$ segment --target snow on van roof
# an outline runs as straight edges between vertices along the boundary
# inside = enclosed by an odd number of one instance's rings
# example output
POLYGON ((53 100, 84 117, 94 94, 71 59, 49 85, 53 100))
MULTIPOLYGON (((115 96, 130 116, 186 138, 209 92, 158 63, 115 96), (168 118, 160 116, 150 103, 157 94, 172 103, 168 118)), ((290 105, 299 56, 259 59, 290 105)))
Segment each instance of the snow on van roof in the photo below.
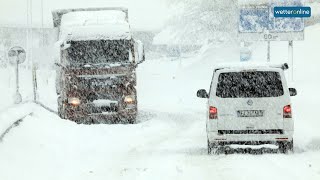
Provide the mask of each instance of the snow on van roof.
POLYGON ((113 40, 126 39, 131 39, 130 27, 128 22, 126 20, 126 15, 123 11, 109 10, 107 11, 84 11, 70 12, 62 16, 60 31, 60 40, 65 41, 72 40, 77 41, 84 40, 88 40, 109 39, 113 40))
POLYGON ((288 69, 288 65, 287 63, 279 64, 273 63, 249 62, 244 62, 240 63, 221 63, 214 67, 214 69, 215 71, 223 69, 241 70, 250 69, 260 69, 275 68, 279 68, 284 70, 288 69))

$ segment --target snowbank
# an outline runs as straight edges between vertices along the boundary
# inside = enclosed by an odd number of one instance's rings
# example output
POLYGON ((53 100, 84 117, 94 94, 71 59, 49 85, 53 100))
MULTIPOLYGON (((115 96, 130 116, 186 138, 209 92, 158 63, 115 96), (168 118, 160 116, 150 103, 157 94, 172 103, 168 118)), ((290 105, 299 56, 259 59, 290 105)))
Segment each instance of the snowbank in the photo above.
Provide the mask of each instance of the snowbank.
POLYGON ((0 111, 0 135, 5 132, 7 128, 11 126, 13 123, 22 118, 23 118, 32 113, 34 108, 35 108, 35 104, 31 103, 26 103, 24 104, 16 105, 9 108, 3 111, 0 111))

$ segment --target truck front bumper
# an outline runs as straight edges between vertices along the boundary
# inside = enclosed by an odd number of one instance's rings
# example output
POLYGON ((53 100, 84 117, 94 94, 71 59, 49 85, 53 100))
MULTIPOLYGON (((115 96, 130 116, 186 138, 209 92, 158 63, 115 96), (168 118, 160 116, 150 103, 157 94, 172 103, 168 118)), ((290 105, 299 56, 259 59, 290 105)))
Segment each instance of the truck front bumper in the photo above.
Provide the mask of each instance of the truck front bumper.
POLYGON ((133 108, 126 108, 122 109, 116 108, 118 109, 103 112, 99 111, 92 111, 92 107, 87 105, 81 105, 77 107, 67 106, 65 110, 66 119, 67 119, 80 123, 87 123, 91 124, 92 123, 105 123, 103 124, 116 123, 128 122, 134 120, 136 120, 135 119, 137 115, 137 109, 135 105, 133 108))

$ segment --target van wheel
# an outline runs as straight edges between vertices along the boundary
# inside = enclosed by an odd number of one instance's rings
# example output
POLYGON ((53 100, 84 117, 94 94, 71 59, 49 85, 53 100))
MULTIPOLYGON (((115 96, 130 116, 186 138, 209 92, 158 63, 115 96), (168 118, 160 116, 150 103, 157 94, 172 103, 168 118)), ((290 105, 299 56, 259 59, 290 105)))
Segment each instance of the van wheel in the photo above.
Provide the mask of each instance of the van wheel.
POLYGON ((293 140, 291 141, 283 142, 279 142, 278 145, 279 145, 279 149, 280 153, 288 154, 286 153, 291 152, 293 152, 293 140))
POLYGON ((210 155, 212 151, 212 146, 210 142, 209 141, 208 139, 207 142, 207 146, 208 154, 210 155))
POLYGON ((211 154, 220 154, 220 151, 218 151, 218 145, 215 143, 210 143, 208 139, 207 142, 207 147, 209 156, 211 154))

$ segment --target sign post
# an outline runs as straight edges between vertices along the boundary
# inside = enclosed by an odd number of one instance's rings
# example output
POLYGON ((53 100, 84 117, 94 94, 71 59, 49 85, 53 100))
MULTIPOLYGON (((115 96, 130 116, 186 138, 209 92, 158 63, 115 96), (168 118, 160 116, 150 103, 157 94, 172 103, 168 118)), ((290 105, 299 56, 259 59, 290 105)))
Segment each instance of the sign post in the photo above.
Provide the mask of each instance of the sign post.
POLYGON ((267 41, 268 45, 267 50, 267 62, 270 62, 270 41, 267 41))
POLYGON ((26 59, 26 53, 24 49, 18 46, 14 46, 16 47, 12 47, 8 52, 8 57, 10 64, 15 65, 16 79, 16 89, 15 100, 15 104, 18 104, 22 102, 22 97, 19 91, 19 64, 23 63, 26 59))
POLYGON ((304 21, 302 17, 292 17, 288 18, 275 16, 275 10, 280 7, 283 8, 297 8, 302 6, 303 5, 300 0, 290 1, 266 0, 256 1, 240 0, 238 1, 239 13, 239 22, 238 33, 239 41, 249 42, 256 41, 267 41, 267 62, 271 62, 270 47, 270 41, 289 41, 288 50, 288 61, 291 65, 291 79, 293 82, 293 63, 293 41, 304 41, 304 21))
POLYGON ((294 78, 293 74, 294 70, 293 65, 294 65, 293 58, 293 41, 289 41, 288 48, 288 55, 289 59, 291 62, 291 67, 292 65, 291 70, 291 80, 293 83, 294 78))

